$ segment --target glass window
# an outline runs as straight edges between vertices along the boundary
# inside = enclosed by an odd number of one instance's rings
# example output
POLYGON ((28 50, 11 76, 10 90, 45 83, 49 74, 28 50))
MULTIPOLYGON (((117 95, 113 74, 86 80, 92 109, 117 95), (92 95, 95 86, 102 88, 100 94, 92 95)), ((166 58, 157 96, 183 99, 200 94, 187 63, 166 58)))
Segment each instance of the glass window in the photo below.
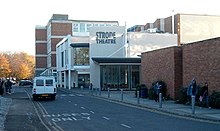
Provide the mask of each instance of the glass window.
POLYGON ((44 81, 42 80, 36 80, 36 86, 44 86, 44 81))
POLYGON ((79 25, 75 23, 74 25, 73 23, 73 32, 79 32, 79 25))
POLYGON ((91 28, 92 24, 87 24, 87 32, 91 31, 90 30, 90 26, 91 28))
POLYGON ((89 65, 89 48, 87 47, 83 47, 79 48, 74 48, 74 65, 89 65))
POLYGON ((105 24, 100 24, 100 28, 101 27, 105 26, 105 24))
POLYGON ((80 23, 80 32, 85 32, 85 23, 80 23))
POLYGON ((53 80, 51 78, 50 80, 46 80, 46 86, 53 86, 53 80))

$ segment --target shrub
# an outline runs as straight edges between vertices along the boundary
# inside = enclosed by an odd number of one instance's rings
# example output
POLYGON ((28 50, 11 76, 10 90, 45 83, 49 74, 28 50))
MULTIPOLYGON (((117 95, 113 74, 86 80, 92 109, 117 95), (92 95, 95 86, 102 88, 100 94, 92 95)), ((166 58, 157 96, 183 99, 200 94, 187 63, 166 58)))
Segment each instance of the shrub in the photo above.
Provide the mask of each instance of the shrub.
POLYGON ((176 102, 180 104, 186 104, 187 100, 187 88, 183 87, 179 89, 178 93, 178 97, 176 102))
POLYGON ((212 91, 214 92, 210 95, 209 100, 209 105, 210 107, 220 109, 220 92, 216 91, 212 91))

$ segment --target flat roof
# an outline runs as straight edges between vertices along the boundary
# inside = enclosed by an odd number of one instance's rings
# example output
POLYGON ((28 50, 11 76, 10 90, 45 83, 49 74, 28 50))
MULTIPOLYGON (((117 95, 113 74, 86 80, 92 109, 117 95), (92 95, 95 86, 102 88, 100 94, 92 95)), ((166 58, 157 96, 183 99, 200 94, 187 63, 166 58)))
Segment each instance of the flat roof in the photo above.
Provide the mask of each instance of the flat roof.
POLYGON ((71 43, 70 46, 74 48, 81 47, 89 47, 89 43, 71 43))
POLYGON ((102 57, 92 57, 92 60, 98 63, 141 63, 141 58, 116 58, 102 57))

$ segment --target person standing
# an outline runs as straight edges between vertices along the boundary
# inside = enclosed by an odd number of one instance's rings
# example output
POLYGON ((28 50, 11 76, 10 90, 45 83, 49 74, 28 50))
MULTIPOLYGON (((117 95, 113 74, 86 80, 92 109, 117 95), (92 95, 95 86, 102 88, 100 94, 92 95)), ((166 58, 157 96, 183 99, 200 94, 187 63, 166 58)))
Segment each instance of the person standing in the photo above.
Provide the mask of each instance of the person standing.
POLYGON ((208 84, 206 81, 204 85, 202 88, 201 93, 199 98, 200 102, 200 107, 202 107, 203 100, 205 99, 207 109, 208 108, 209 108, 208 94, 208 84))
POLYGON ((188 101, 187 103, 190 104, 192 96, 195 96, 195 98, 198 92, 198 90, 195 78, 193 78, 190 84, 187 89, 187 93, 188 101))
POLYGON ((6 93, 7 94, 11 94, 12 82, 11 83, 10 79, 7 79, 6 83, 5 81, 6 93))
POLYGON ((0 80, 0 95, 2 96, 4 92, 4 90, 3 86, 4 82, 2 78, 0 80))
POLYGON ((161 85, 157 82, 154 86, 154 94, 155 102, 159 102, 159 94, 161 89, 161 85))

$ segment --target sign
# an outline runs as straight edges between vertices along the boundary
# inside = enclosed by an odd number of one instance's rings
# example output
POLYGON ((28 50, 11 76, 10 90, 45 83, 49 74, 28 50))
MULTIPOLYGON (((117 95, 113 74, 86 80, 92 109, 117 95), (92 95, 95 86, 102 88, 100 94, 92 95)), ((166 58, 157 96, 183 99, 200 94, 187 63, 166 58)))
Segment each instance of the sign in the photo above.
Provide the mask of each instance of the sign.
POLYGON ((96 43, 99 44, 116 44, 116 32, 96 32, 96 43))

